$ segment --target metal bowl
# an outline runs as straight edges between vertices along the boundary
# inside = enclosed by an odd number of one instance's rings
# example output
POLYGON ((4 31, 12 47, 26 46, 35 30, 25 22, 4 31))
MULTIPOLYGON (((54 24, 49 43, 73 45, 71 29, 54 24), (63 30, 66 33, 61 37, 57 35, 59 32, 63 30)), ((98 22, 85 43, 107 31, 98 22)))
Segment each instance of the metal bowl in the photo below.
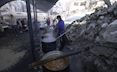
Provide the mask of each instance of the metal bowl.
MULTIPOLYGON (((68 58, 64 58, 56 60, 46 63, 45 65, 44 63, 44 66, 45 68, 52 71, 60 71, 65 69, 69 66, 69 62, 68 58)), ((54 58, 55 57, 62 56, 64 53, 60 51, 52 51, 47 53, 43 56, 42 60, 47 59, 54 58)))

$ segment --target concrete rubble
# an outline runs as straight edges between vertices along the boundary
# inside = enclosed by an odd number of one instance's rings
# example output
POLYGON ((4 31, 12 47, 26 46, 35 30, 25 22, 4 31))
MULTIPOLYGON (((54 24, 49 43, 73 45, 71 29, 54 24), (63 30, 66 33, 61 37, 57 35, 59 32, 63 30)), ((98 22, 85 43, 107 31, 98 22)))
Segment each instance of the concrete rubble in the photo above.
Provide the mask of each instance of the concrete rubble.
POLYGON ((96 8, 95 12, 89 15, 87 15, 79 20, 75 21, 73 27, 72 25, 72 30, 70 31, 68 35, 70 39, 71 39, 73 44, 73 47, 76 51, 76 49, 80 50, 82 46, 83 47, 86 46, 90 49, 89 50, 80 54, 81 58, 80 58, 82 62, 83 66, 82 69, 83 67, 84 72, 117 72, 117 40, 117 8, 117 4, 115 1, 115 3, 108 8, 109 7, 102 7, 96 8))

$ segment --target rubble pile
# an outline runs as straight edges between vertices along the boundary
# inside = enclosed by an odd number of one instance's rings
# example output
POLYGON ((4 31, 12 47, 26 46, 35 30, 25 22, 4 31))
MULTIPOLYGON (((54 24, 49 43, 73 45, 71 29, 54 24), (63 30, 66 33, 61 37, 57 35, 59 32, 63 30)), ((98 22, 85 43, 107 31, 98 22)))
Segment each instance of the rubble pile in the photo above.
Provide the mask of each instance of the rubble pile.
POLYGON ((77 46, 74 46, 79 49, 79 46, 82 46, 85 40, 86 42, 91 41, 88 43, 92 43, 93 44, 89 45, 88 44, 89 50, 84 52, 81 54, 80 54, 82 61, 81 59, 83 66, 83 70, 86 70, 83 72, 116 72, 117 70, 117 39, 117 4, 116 1, 113 5, 108 8, 106 7, 102 7, 96 8, 95 12, 89 15, 87 15, 79 20, 75 21, 71 31, 70 31, 68 35, 71 39, 77 46), (83 42, 82 40, 83 38, 83 42))
POLYGON ((103 41, 102 40, 105 42, 113 42, 117 41, 116 35, 117 31, 116 27, 117 25, 117 18, 116 20, 117 16, 116 17, 117 13, 117 3, 115 2, 110 8, 102 7, 96 8, 95 12, 89 15, 87 15, 79 20, 81 21, 80 23, 78 19, 75 23, 74 21, 75 24, 69 34, 72 40, 76 40, 77 37, 81 36, 89 40, 103 41), (112 38, 113 35, 113 40, 112 38), (110 38, 111 36, 111 40, 110 38))

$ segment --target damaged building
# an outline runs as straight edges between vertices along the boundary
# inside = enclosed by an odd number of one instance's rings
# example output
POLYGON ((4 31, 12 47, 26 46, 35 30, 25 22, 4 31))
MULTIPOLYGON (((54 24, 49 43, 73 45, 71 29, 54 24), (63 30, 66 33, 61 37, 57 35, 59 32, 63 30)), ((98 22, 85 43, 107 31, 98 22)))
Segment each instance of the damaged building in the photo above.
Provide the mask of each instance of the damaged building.
POLYGON ((0 72, 117 72, 117 17, 117 0, 62 0, 13 0, 15 1, 9 0, 0 0, 0 72), (60 26, 64 26, 65 29, 59 34, 59 17, 63 22, 60 23, 65 25, 60 25, 60 26))

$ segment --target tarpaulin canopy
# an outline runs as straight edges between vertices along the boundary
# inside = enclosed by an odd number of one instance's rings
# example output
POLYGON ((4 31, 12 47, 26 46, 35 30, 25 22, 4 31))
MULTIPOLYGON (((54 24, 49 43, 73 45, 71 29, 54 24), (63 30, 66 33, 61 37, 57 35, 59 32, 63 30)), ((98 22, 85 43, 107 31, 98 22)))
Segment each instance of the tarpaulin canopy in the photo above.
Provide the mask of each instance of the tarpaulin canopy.
MULTIPOLYGON (((52 6, 56 4, 55 3, 59 0, 35 0, 36 2, 36 7, 41 10, 46 12, 47 11, 51 8, 54 7, 52 6)), ((12 0, 0 0, 0 7, 7 3, 11 1, 14 1, 12 0)), ((32 3, 32 2, 31 1, 31 3, 32 3)))

